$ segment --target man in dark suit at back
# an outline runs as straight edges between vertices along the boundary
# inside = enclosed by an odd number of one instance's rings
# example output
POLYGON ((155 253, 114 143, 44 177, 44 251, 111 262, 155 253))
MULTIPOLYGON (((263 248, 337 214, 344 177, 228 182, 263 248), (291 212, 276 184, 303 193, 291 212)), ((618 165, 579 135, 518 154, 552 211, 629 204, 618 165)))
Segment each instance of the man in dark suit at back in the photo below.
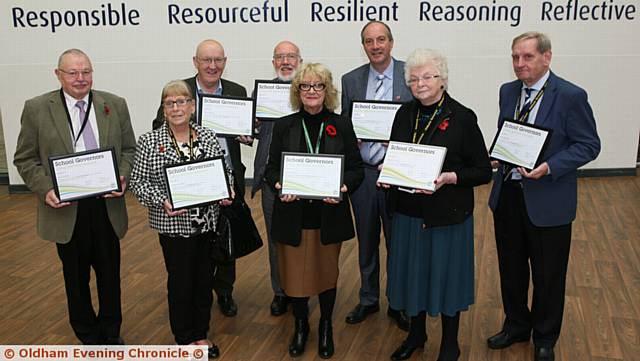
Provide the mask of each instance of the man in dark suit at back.
POLYGON ((500 89, 500 113, 498 122, 499 128, 506 117, 552 129, 552 137, 547 148, 542 155, 542 163, 531 171, 521 168, 511 168, 494 161, 493 165, 497 170, 488 203, 493 212, 501 282, 502 301, 506 317, 501 331, 487 340, 489 347, 493 349, 505 348, 516 342, 528 342, 533 332, 534 360, 547 361, 554 360, 554 346, 560 334, 564 306, 565 284, 571 239, 571 225, 576 216, 577 200, 576 169, 596 158, 600 150, 600 143, 592 110, 583 89, 557 76, 549 69, 552 56, 550 39, 544 34, 532 31, 518 36, 512 42, 512 63, 517 80, 502 85, 500 89), (534 287, 531 309, 527 306, 530 272, 534 287))
MULTIPOLYGON (((365 166, 365 177, 361 185, 351 196, 354 211, 359 251, 359 265, 361 280, 358 305, 347 315, 346 322, 352 324, 361 322, 369 315, 379 310, 380 276, 380 265, 379 248, 381 225, 386 241, 390 235, 390 222, 385 203, 385 193, 376 187, 376 181, 379 175, 378 167, 382 162, 387 149, 380 143, 359 141, 360 152, 365 166)), ((412 95, 405 82, 404 69, 404 62, 392 58, 393 38, 390 28, 384 23, 377 21, 371 21, 362 28, 361 35, 361 43, 370 62, 351 71, 342 77, 342 115, 351 118, 351 108, 353 100, 381 100, 403 102, 411 100, 412 95)), ((409 329, 409 319, 403 312, 389 308, 388 315, 395 319, 399 327, 405 330, 409 329)))
MULTIPOLYGON (((254 173, 251 194, 252 198, 260 189, 262 193, 261 202, 267 233, 271 285, 274 293, 274 297, 270 306, 270 311, 273 316, 279 316, 285 313, 288 308, 289 300, 280 286, 276 246, 271 236, 271 223, 276 193, 266 183, 264 177, 274 125, 276 121, 262 121, 257 124, 258 131, 257 136, 259 140, 254 161, 254 173)), ((274 81, 285 83, 290 83, 298 67, 302 62, 298 46, 286 40, 278 43, 274 49, 272 63, 277 76, 274 81)))
MULTIPOLYGON (((246 97, 247 93, 244 87, 234 82, 222 78, 227 60, 222 44, 215 40, 207 39, 198 44, 193 61, 194 66, 197 70, 197 74, 193 77, 184 80, 189 86, 194 96, 198 107, 200 94, 210 94, 228 96, 246 97)), ((214 275, 213 288, 218 297, 218 302, 221 311, 225 316, 232 317, 237 314, 237 306, 232 296, 233 286, 236 277, 235 260, 225 262, 216 261, 214 275)), ((249 144, 253 141, 250 137, 242 136, 236 138, 228 137, 217 137, 225 153, 225 161, 233 168, 236 197, 244 197, 245 189, 245 167, 241 160, 240 143, 249 144)), ((153 121, 153 129, 159 128, 165 120, 161 104, 156 117, 153 121)), ((200 111, 197 107, 196 114, 200 111)))

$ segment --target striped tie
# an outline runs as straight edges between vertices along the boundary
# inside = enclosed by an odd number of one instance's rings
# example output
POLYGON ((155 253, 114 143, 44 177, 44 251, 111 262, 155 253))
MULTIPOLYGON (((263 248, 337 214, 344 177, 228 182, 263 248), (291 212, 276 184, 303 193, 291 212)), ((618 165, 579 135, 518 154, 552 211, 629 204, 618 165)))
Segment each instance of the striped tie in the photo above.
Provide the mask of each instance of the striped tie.
MULTIPOLYGON (((380 143, 376 142, 369 142, 369 150, 367 159, 364 160, 371 165, 376 165, 380 163, 384 157, 385 153, 384 149, 380 143)), ((384 80, 385 76, 382 74, 378 74, 376 77, 376 88, 374 96, 374 100, 382 100, 384 96, 386 90, 384 86, 384 80)))
MULTIPOLYGON (((90 150, 97 149, 98 147, 96 139, 93 130, 89 121, 87 123, 82 131, 83 140, 84 142, 85 150, 90 150)), ((79 123, 81 128, 86 116, 86 112, 84 107, 86 102, 83 100, 79 100, 75 105, 79 110, 79 123)))

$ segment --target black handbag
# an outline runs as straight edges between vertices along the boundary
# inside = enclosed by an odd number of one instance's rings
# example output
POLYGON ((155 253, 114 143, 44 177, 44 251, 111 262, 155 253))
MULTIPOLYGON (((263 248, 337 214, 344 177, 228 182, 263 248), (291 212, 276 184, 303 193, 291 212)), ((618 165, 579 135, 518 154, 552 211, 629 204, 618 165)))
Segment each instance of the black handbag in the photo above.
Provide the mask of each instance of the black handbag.
POLYGON ((240 198, 235 200, 230 206, 221 206, 212 248, 212 259, 224 262, 243 257, 259 249, 264 244, 251 214, 251 210, 244 200, 240 198))

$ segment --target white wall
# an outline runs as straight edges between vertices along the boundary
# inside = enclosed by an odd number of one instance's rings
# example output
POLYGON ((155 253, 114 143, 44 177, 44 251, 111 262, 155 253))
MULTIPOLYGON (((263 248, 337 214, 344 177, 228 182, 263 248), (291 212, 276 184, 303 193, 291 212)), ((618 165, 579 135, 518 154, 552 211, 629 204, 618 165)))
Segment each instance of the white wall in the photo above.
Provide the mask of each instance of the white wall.
MULTIPOLYGON (((11 185, 23 183, 12 163, 19 129, 20 114, 25 100, 59 87, 53 72, 59 54, 67 48, 76 47, 84 50, 91 57, 94 67, 94 88, 113 92, 127 99, 137 136, 149 130, 158 105, 161 88, 169 80, 188 77, 194 74, 191 58, 197 43, 207 37, 222 41, 229 59, 224 77, 242 84, 251 92, 254 79, 272 78, 271 56, 273 47, 279 40, 288 39, 300 45, 305 62, 324 62, 333 72, 335 84, 339 87, 340 75, 367 61, 360 44, 359 31, 366 21, 311 22, 312 1, 290 0, 270 0, 267 6, 288 6, 288 21, 279 23, 169 24, 168 4, 177 4, 182 8, 236 6, 263 7, 265 0, 205 1, 124 1, 127 9, 138 10, 140 25, 92 26, 59 26, 54 33, 50 27, 40 27, 42 20, 34 20, 35 27, 14 26, 13 9, 18 6, 26 11, 100 10, 108 4, 119 10, 123 2, 58 0, 49 2, 5 0, 0 3, 0 99, 11 185)), ((640 127, 637 95, 640 82, 640 35, 638 1, 613 0, 606 3, 628 12, 622 20, 541 20, 542 6, 565 6, 575 1, 431 1, 430 5, 521 7, 521 16, 516 27, 513 21, 419 21, 420 1, 380 1, 358 0, 356 4, 364 6, 397 6, 397 20, 388 20, 395 37, 394 56, 403 60, 415 47, 436 48, 448 57, 450 70, 450 94, 477 112, 486 142, 490 144, 495 132, 498 112, 497 97, 499 85, 514 78, 510 61, 510 42, 513 37, 527 30, 542 30, 551 37, 553 46, 552 71, 588 90, 602 142, 602 153, 586 168, 634 168, 640 127)), ((247 176, 252 177, 253 148, 243 147, 243 160, 248 168, 247 176)), ((355 0, 321 1, 322 6, 353 6, 355 0)), ((601 0, 580 0, 580 6, 600 6, 601 0)))

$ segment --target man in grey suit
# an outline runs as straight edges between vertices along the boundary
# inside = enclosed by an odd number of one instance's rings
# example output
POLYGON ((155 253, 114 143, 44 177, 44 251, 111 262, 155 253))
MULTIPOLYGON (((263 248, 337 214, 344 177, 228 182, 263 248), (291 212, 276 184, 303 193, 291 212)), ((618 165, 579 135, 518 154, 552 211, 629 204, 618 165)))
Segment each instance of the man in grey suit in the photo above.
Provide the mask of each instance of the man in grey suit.
MULTIPOLYGON (((284 314, 288 309, 289 300, 281 288, 279 279, 276 246, 271 236, 271 223, 273 211, 273 206, 276 194, 265 182, 264 177, 272 134, 275 121, 264 121, 257 124, 258 131, 257 136, 259 140, 254 161, 254 172, 251 196, 255 195, 258 190, 262 190, 262 207, 267 231, 271 284, 274 295, 270 308, 271 315, 278 316, 284 314)), ((286 40, 278 43, 274 49, 272 63, 277 76, 274 81, 285 83, 290 83, 298 67, 302 62, 298 46, 286 40)))
POLYGON ((563 315, 566 276, 571 242, 571 225, 576 216, 577 200, 576 169, 596 158, 600 150, 600 142, 593 113, 583 89, 561 78, 549 69, 552 56, 550 39, 544 34, 533 31, 518 36, 513 40, 511 56, 516 80, 502 85, 500 89, 498 127, 502 125, 506 118, 537 125, 553 130, 549 144, 541 156, 542 163, 530 171, 523 168, 516 169, 492 162, 496 169, 489 204, 493 212, 503 306, 506 317, 501 331, 487 340, 489 347, 493 349, 506 348, 516 342, 528 342, 533 334, 535 361, 554 361, 554 344, 559 337, 563 315), (530 276, 534 286, 530 310, 527 303, 530 276))
MULTIPOLYGON (((209 39, 199 43, 196 49, 196 53, 193 57, 193 63, 197 71, 196 75, 188 79, 184 79, 193 94, 196 101, 196 107, 198 107, 200 94, 210 94, 227 96, 246 97, 247 93, 244 87, 234 82, 222 78, 227 60, 222 44, 215 40, 209 39)), ((236 277, 235 260, 221 262, 216 260, 213 283, 213 288, 216 293, 220 310, 225 316, 232 317, 237 314, 237 306, 232 296, 234 282, 236 277)), ((239 137, 217 137, 225 153, 225 160, 233 169, 236 197, 244 198, 245 188, 245 167, 241 160, 240 143, 249 144, 253 141, 250 137, 243 136, 239 137)), ((153 129, 159 128, 164 121, 164 115, 161 103, 156 117, 153 121, 153 129)), ((200 112, 200 108, 196 108, 196 114, 200 112)))
MULTIPOLYGON (((379 248, 381 225, 386 240, 390 234, 390 222, 385 203, 385 195, 382 189, 376 188, 376 181, 379 175, 378 167, 382 162, 386 151, 385 144, 359 141, 361 155, 365 165, 365 178, 361 185, 351 196, 355 217, 359 248, 359 265, 361 277, 361 286, 359 294, 359 304, 346 316, 346 322, 352 324, 361 322, 369 315, 379 310, 379 298, 380 288, 379 284, 380 272, 379 248)), ((351 71, 342 77, 342 114, 351 118, 351 105, 354 100, 380 100, 405 102, 412 99, 412 95, 405 82, 404 69, 404 62, 392 58, 393 38, 390 28, 384 23, 377 21, 371 21, 362 28, 361 41, 370 62, 351 71)), ((409 330, 409 319, 402 311, 389 308, 388 315, 395 319, 400 329, 409 330)))
POLYGON ((26 101, 21 118, 21 127, 13 163, 28 187, 38 195, 38 234, 42 238, 56 243, 58 255, 62 262, 70 323, 78 339, 84 344, 124 344, 120 334, 122 319, 120 293, 120 250, 119 239, 123 238, 129 226, 125 202, 123 197, 131 170, 136 145, 127 105, 124 99, 112 94, 91 89, 93 69, 89 57, 79 49, 69 49, 60 55, 55 73, 61 85, 61 89, 55 90, 26 101), (65 155, 83 151, 110 147, 114 149, 122 188, 122 192, 112 192, 101 197, 84 199, 72 202, 61 202, 55 194, 48 158, 52 156, 65 155), (95 271, 99 302, 99 311, 97 315, 92 305, 89 283, 91 267, 95 271))

